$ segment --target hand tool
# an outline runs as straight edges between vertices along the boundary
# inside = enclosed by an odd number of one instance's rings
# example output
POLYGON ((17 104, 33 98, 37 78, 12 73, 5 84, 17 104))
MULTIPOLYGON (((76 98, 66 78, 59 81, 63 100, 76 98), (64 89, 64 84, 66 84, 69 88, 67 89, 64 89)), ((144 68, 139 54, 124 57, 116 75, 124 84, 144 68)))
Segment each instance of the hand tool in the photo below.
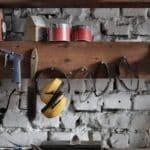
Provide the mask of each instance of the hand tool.
POLYGON ((12 77, 13 81, 17 83, 18 87, 18 91, 21 92, 21 64, 23 57, 21 54, 16 54, 18 53, 13 52, 9 49, 6 49, 2 48, 1 50, 0 48, 0 52, 4 54, 5 56, 5 60, 4 67, 8 66, 7 65, 7 62, 8 60, 12 62, 13 64, 13 70, 12 77))
MULTIPOLYGON (((62 91, 62 89, 64 82, 60 79, 56 78, 46 84, 41 92, 39 92, 41 98, 41 102, 42 101, 46 104, 44 108, 42 109, 42 113, 48 118, 52 118, 57 116, 64 110, 67 100, 67 98, 62 91)), ((60 74, 64 76, 67 79, 68 91, 67 91, 69 94, 70 90, 70 85, 69 80, 65 73, 60 70, 61 69, 50 67, 52 68, 50 68, 37 72, 36 77, 37 90, 39 91, 38 81, 41 74, 45 73, 49 73, 49 74, 55 71, 60 74)))
POLYGON ((35 119, 36 115, 36 97, 37 99, 36 94, 36 89, 35 85, 36 87, 34 80, 35 75, 37 71, 38 65, 38 52, 36 48, 34 49, 33 50, 31 54, 30 67, 30 80, 28 90, 28 101, 27 99, 28 103, 27 101, 28 108, 27 111, 28 109, 27 115, 29 120, 32 121, 35 119))

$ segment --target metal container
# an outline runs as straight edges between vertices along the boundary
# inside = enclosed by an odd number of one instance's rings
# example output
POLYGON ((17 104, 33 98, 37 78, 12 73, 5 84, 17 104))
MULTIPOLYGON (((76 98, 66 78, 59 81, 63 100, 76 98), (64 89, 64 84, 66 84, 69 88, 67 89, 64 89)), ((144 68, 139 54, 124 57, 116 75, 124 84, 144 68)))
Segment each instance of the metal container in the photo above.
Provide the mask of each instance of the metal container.
POLYGON ((65 23, 54 23, 56 24, 52 24, 50 28, 48 28, 48 41, 70 41, 70 36, 71 28, 69 24, 65 23))
POLYGON ((84 25, 76 25, 78 26, 74 26, 72 29, 72 32, 71 37, 72 41, 85 41, 89 42, 92 41, 92 33, 90 28, 88 27, 90 26, 84 25))

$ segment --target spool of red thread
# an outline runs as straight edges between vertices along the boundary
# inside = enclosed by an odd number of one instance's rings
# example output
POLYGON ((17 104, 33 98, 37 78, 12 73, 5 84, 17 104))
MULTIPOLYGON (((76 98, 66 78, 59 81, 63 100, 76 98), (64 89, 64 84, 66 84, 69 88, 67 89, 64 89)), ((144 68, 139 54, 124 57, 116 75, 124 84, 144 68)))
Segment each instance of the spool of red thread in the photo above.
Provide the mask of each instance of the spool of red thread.
POLYGON ((88 27, 90 26, 84 25, 76 25, 78 26, 74 26, 72 29, 72 32, 71 37, 72 41, 85 41, 89 42, 92 41, 92 33, 90 28, 88 27))
POLYGON ((54 23, 56 24, 52 24, 50 28, 48 28, 48 41, 70 41, 70 36, 71 28, 69 24, 63 23, 54 23))

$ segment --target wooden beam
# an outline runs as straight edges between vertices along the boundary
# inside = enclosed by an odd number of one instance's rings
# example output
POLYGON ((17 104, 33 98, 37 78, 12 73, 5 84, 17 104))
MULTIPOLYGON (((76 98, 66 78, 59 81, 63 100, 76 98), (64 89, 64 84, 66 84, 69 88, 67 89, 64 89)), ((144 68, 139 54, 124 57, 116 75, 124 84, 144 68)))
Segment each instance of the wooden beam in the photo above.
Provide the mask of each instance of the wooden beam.
POLYGON ((27 0, 0 0, 0 7, 16 7, 51 7, 61 7, 59 8, 68 7, 85 7, 89 8, 104 7, 148 7, 146 8, 150 7, 150 0, 44 0, 44 2, 41 0, 31 0, 33 1, 27 0))
MULTIPOLYGON (((44 42, 22 42, 24 41, 18 42, 13 42, 9 41, 11 42, 0 42, 0 48, 7 48, 11 49, 16 52, 24 55, 24 59, 22 65, 22 73, 23 77, 29 77, 30 57, 31 49, 36 48, 38 49, 39 58, 39 62, 38 69, 43 69, 52 66, 58 67, 65 71, 67 73, 74 70, 78 69, 83 66, 93 66, 98 63, 96 62, 103 61, 110 63, 110 67, 114 68, 113 67, 113 66, 120 57, 125 56, 126 56, 128 60, 134 69, 135 67, 136 71, 138 71, 139 76, 143 78, 149 78, 150 76, 150 43, 144 43, 118 42, 94 42, 90 43, 80 42, 60 43, 44 42)), ((1 66, 4 62, 4 57, 0 56, 0 77, 11 77, 11 74, 12 70, 10 69, 5 69, 1 66)), ((112 77, 115 73, 113 68, 112 70, 112 77)))

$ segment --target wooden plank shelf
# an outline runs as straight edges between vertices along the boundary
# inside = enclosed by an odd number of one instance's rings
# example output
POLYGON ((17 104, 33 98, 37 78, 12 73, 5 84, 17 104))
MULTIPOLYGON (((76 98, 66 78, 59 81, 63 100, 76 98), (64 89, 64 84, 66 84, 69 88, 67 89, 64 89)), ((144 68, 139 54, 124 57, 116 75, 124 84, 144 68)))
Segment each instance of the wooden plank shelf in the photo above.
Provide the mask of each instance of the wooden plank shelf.
POLYGON ((87 8, 85 7, 89 8, 104 7, 147 7, 147 9, 150 5, 150 0, 53 0, 44 0, 44 2, 41 0, 31 0, 33 1, 27 0, 0 0, 0 6, 1 8, 4 7, 8 8, 13 7, 11 8, 22 7, 51 7, 52 8, 57 7, 55 8, 61 7, 59 8, 68 7, 78 7, 83 8, 81 7, 87 8))
MULTIPOLYGON (((29 77, 30 71, 30 59, 31 49, 36 48, 38 49, 39 58, 39 62, 38 69, 42 69, 53 66, 58 67, 65 71, 67 73, 68 73, 77 69, 78 69, 83 66, 91 66, 88 68, 94 68, 93 66, 98 63, 96 62, 103 61, 108 62, 110 65, 112 73, 112 76, 114 76, 114 65, 117 60, 123 56, 127 58, 129 62, 132 66, 138 73, 140 78, 149 78, 150 76, 150 43, 130 42, 93 42, 89 43, 83 42, 58 43, 52 42, 31 42, 25 41, 15 42, 11 41, 7 42, 8 41, 3 41, 5 42, 0 42, 0 48, 8 48, 18 53, 23 54, 24 57, 22 65, 22 76, 25 78, 29 77)), ((11 77, 12 70, 11 69, 7 69, 2 67, 2 64, 4 64, 4 58, 1 54, 0 59, 0 78, 4 78, 11 77)), ((10 66, 7 67, 10 68, 10 66)))

